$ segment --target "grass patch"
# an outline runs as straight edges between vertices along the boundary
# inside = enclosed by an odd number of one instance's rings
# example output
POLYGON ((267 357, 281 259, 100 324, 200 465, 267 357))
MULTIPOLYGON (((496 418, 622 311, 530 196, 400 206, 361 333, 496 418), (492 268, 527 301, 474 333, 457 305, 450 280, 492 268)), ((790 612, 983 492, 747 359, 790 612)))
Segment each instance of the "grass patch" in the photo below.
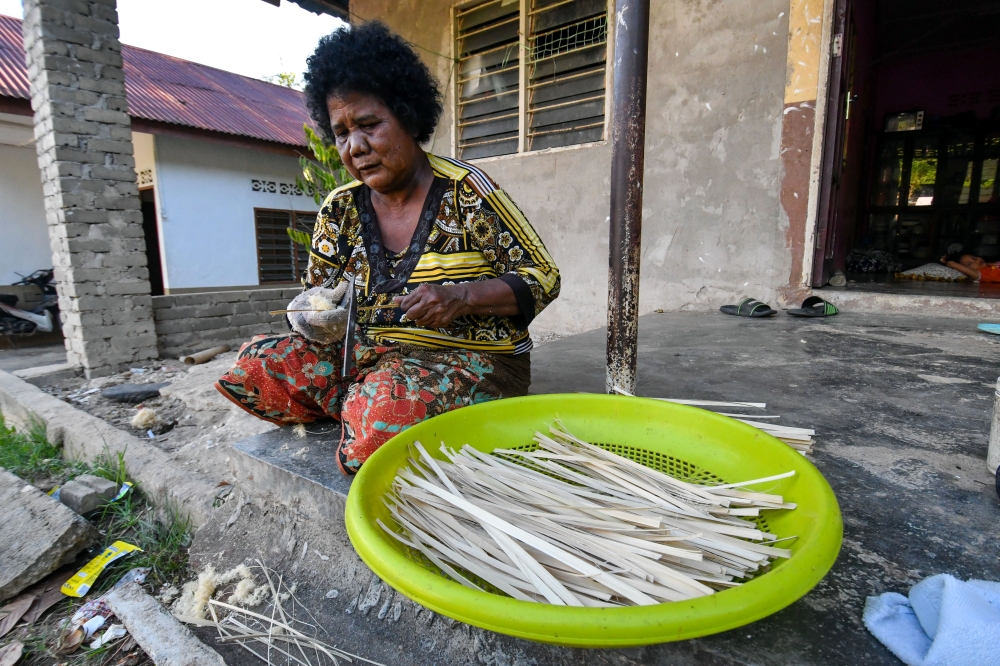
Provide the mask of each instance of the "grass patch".
MULTIPOLYGON (((168 583, 178 585, 189 577, 187 550, 191 539, 191 523, 170 507, 155 509, 137 486, 119 501, 107 505, 87 517, 101 532, 102 542, 81 556, 74 566, 80 567, 115 541, 126 541, 142 549, 112 564, 101 575, 90 592, 82 599, 67 599, 57 604, 47 615, 32 626, 13 631, 0 640, 0 645, 19 639, 25 644, 26 656, 21 663, 27 666, 46 666, 57 663, 96 665, 107 663, 120 644, 111 645, 110 653, 103 649, 93 651, 81 649, 72 655, 57 658, 53 650, 60 632, 59 623, 68 618, 85 602, 98 597, 109 589, 127 572, 138 567, 150 567, 145 587, 149 589, 168 583)), ((129 480, 123 454, 106 452, 91 464, 70 462, 63 459, 61 449, 46 440, 44 427, 38 424, 22 433, 7 427, 0 415, 0 466, 22 478, 41 487, 59 485, 81 474, 89 473, 114 481, 118 486, 129 480)))
POLYGON ((25 432, 18 432, 11 428, 7 428, 2 415, 0 415, 0 466, 23 479, 32 483, 43 481, 51 486, 58 485, 73 477, 88 471, 88 466, 81 463, 68 462, 63 459, 61 449, 47 440, 44 426, 36 422, 25 432))

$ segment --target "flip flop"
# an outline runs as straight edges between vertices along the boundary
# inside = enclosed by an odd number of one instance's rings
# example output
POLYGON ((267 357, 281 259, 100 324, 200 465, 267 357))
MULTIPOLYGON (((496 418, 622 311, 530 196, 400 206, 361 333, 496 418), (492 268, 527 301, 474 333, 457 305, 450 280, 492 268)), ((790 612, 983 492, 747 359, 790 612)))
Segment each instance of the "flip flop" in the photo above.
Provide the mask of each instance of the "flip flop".
POLYGON ((977 326, 978 330, 991 334, 1000 335, 1000 324, 982 323, 977 326))
POLYGON ((725 305, 719 308, 721 312, 728 315, 758 318, 770 316, 776 314, 776 310, 765 304, 752 298, 746 297, 738 305, 725 305))
POLYGON ((839 309, 834 305, 817 296, 810 296, 803 301, 801 308, 786 310, 787 314, 798 317, 827 317, 835 315, 839 313, 839 309))

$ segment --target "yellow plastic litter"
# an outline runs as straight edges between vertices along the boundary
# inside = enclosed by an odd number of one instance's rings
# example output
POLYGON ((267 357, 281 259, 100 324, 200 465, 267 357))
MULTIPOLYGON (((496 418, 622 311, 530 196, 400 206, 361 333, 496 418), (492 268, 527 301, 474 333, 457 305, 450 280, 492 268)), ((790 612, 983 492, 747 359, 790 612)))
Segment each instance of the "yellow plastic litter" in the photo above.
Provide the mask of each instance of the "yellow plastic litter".
POLYGON ((76 574, 60 587, 63 594, 73 597, 82 597, 90 590, 93 584, 106 567, 115 561, 135 551, 142 551, 139 547, 123 541, 116 541, 105 549, 102 553, 90 561, 76 574))

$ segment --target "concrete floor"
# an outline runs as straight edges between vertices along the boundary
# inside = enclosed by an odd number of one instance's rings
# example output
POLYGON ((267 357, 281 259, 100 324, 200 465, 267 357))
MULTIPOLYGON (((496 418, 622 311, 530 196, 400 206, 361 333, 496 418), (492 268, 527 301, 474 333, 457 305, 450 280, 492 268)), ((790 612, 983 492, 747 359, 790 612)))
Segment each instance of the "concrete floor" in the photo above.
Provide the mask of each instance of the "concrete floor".
MULTIPOLYGON (((330 477, 328 455, 337 440, 318 433, 301 440, 285 429, 256 437, 258 449, 237 460, 256 462, 238 477, 268 487, 278 501, 292 501, 295 516, 315 516, 297 523, 249 486, 240 488, 254 496, 253 511, 222 509, 197 535, 190 554, 196 567, 210 562, 222 571, 264 551, 271 565, 303 584, 298 596, 332 635, 344 637, 367 656, 402 666, 467 664, 557 666, 600 664, 615 666, 862 664, 885 665, 899 663, 860 623, 866 596, 887 591, 907 592, 916 581, 938 573, 1000 581, 1000 505, 985 463, 996 378, 1000 371, 1000 339, 977 332, 974 321, 849 313, 822 320, 796 320, 782 313, 762 321, 709 313, 670 313, 641 318, 638 393, 644 396, 762 402, 785 424, 818 430, 812 460, 829 481, 839 499, 844 521, 845 542, 833 570, 812 592, 780 613, 739 629, 701 639, 623 650, 570 650, 510 638, 434 617, 382 585, 359 561, 343 533, 336 531, 347 483, 330 477), (317 509, 305 504, 313 486, 324 486, 317 509), (340 589, 339 598, 325 597, 330 588, 340 589)), ((533 352, 533 392, 604 392, 605 332, 597 330, 550 342, 533 352)))
MULTIPOLYGON (((780 423, 817 429, 817 443, 810 458, 831 483, 844 514, 844 544, 834 569, 814 591, 785 610, 739 630, 690 642, 686 649, 666 645, 642 649, 637 663, 674 663, 869 664, 900 663, 862 627, 861 615, 866 596, 887 591, 906 593, 913 582, 938 573, 1000 581, 1000 504, 985 463, 996 380, 1000 370, 1000 338, 977 332, 974 321, 889 315, 845 314, 822 320, 796 319, 781 313, 769 319, 753 320, 712 313, 670 313, 645 316, 640 321, 638 395, 656 397, 767 402, 767 414, 781 414, 780 423), (679 653, 693 656, 674 662, 679 653)), ((552 342, 534 354, 532 393, 576 391, 599 392, 604 389, 605 331, 598 330, 552 342)))
POLYGON ((29 368, 66 363, 66 354, 65 347, 62 341, 36 346, 30 346, 22 340, 17 340, 18 347, 0 347, 0 370, 8 372, 29 368))

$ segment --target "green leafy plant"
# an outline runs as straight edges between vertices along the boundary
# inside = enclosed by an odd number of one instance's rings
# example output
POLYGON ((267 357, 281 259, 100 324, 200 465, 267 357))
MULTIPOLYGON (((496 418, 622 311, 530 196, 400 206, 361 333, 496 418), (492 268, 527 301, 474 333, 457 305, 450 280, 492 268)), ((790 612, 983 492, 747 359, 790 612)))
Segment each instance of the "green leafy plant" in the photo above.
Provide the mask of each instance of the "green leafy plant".
POLYGON ((287 227, 286 232, 292 241, 307 248, 311 245, 311 237, 307 232, 287 227))
POLYGON ((302 82, 297 74, 293 72, 280 72, 274 75, 264 77, 264 80, 270 83, 297 90, 301 90, 302 86, 302 82))
POLYGON ((327 143, 313 130, 309 126, 303 125, 308 147, 315 156, 315 160, 300 156, 300 166, 302 170, 302 176, 296 179, 297 186, 304 191, 311 191, 315 202, 320 205, 328 194, 338 187, 352 180, 342 162, 335 146, 327 143))

